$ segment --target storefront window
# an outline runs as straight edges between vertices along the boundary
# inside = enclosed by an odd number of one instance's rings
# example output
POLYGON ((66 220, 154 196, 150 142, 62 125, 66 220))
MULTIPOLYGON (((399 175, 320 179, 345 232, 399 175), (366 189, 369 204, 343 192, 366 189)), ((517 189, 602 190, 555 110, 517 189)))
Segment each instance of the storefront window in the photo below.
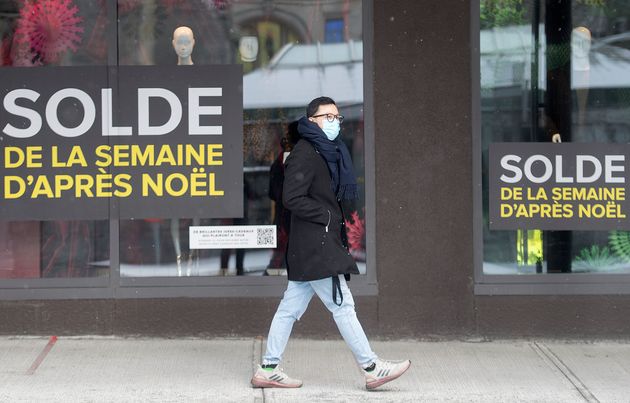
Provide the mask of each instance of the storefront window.
MULTIPOLYGON (((313 98, 324 95, 332 97, 345 117, 342 134, 351 151, 360 185, 364 185, 363 80, 362 6, 359 0, 330 1, 181 1, 163 0, 143 1, 126 0, 118 2, 118 60, 121 65, 175 65, 179 61, 173 47, 173 31, 180 26, 191 27, 195 42, 191 58, 195 65, 226 64, 241 64, 243 71, 243 110, 244 210, 242 216, 222 219, 199 217, 133 219, 120 221, 120 272, 122 277, 167 277, 286 274, 285 255, 289 217, 281 204, 283 159, 295 140, 291 123, 304 114, 306 105, 313 98), (277 249, 190 249, 188 233, 190 225, 277 225, 277 249), (326 18, 331 14, 341 16, 332 26, 326 18)), ((365 274, 365 193, 362 187, 360 201, 344 206, 348 223, 351 250, 361 269, 365 274)))
MULTIPOLYGON (((323 95, 333 97, 344 117, 342 135, 352 154, 360 190, 360 200, 343 205, 346 217, 350 250, 362 273, 366 273, 363 57, 363 9, 361 0, 324 1, 226 0, 15 0, 0 2, 0 62, 4 70, 27 67, 35 69, 64 66, 173 66, 179 63, 172 36, 176 28, 184 26, 193 30, 194 44, 190 60, 196 66, 239 65, 242 70, 243 114, 243 186, 244 208, 242 214, 227 218, 196 216, 146 218, 146 214, 118 220, 117 201, 105 206, 98 220, 7 220, 0 222, 0 279, 27 279, 65 277, 129 277, 170 277, 248 275, 286 275, 285 255, 290 217, 281 204, 283 160, 297 140, 293 123, 303 115, 309 100, 323 95), (277 249, 191 249, 189 243, 190 226, 221 226, 275 225, 277 229, 277 249), (110 264, 110 249, 118 252, 120 267, 110 264), (110 245, 110 239, 119 239, 118 245, 110 245)), ((77 127, 87 116, 85 108, 65 104, 70 113, 59 115, 68 127, 77 127)), ((118 91, 121 81, 114 69, 103 68, 102 82, 93 85, 118 91)), ((13 140, 22 148, 32 144, 34 138, 13 140)), ((72 140, 60 133, 59 144, 71 144, 72 140)), ((15 117, 17 124, 28 127, 28 120, 15 117)), ((114 144, 119 139, 100 140, 114 144)))
MULTIPOLYGON (((106 29, 108 18, 105 2, 86 0, 43 0, 39 1, 4 1, 0 3, 0 63, 2 69, 23 68, 44 69, 48 66, 95 66, 107 64, 108 49, 106 41, 106 29)), ((107 220, 87 221, 67 221, 0 221, 0 279, 103 277, 109 276, 109 224, 107 220)), ((9 86, 3 83, 3 97, 9 86)))
POLYGON ((483 274, 488 275, 567 273, 630 273, 630 235, 625 231, 549 230, 530 228, 510 230, 491 230, 489 224, 489 146, 493 143, 628 143, 630 139, 630 33, 630 3, 624 0, 576 0, 572 1, 504 0, 482 0, 480 12, 481 133, 483 188, 483 274))

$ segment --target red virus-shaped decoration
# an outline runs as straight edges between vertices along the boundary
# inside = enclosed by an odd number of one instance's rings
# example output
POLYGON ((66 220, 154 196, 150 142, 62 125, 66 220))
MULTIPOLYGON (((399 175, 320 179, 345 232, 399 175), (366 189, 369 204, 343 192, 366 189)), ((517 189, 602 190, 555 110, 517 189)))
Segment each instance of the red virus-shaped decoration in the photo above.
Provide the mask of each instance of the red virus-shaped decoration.
POLYGON ((365 250, 365 220, 360 218, 357 212, 355 210, 351 215, 350 220, 346 224, 348 240, 348 244, 350 252, 355 256, 359 255, 361 253, 365 250))
POLYGON ((63 53, 69 50, 76 51, 81 39, 79 35, 84 29, 79 25, 83 19, 77 16, 78 8, 69 0, 42 0, 38 1, 26 1, 20 12, 20 16, 15 34, 17 44, 28 46, 33 56, 33 62, 38 61, 44 63, 53 63, 58 61, 63 53))

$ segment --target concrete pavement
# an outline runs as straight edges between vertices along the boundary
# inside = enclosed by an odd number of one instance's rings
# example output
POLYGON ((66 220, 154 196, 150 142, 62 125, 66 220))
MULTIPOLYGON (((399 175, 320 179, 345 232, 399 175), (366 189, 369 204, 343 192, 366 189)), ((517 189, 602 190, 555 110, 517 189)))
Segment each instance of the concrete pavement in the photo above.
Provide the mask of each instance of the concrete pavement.
POLYGON ((413 367, 401 378, 374 391, 365 391, 363 379, 349 351, 341 340, 326 341, 291 339, 282 365, 288 374, 305 381, 301 389, 252 389, 249 382, 255 363, 259 362, 264 343, 263 339, 160 339, 104 337, 61 337, 57 339, 37 337, 0 337, 0 402, 341 402, 630 402, 630 342, 569 342, 542 340, 519 340, 486 342, 464 341, 372 341, 373 348, 381 357, 394 359, 411 358, 413 367))

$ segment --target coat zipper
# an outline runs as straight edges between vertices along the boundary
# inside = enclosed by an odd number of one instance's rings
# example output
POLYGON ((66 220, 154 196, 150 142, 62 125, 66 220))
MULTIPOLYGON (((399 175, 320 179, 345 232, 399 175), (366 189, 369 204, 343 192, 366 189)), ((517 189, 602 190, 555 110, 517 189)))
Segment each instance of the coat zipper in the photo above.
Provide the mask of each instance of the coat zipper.
POLYGON ((328 222, 325 227, 325 232, 328 232, 328 230, 330 223, 331 219, 331 215, 330 210, 327 210, 328 214, 328 222))

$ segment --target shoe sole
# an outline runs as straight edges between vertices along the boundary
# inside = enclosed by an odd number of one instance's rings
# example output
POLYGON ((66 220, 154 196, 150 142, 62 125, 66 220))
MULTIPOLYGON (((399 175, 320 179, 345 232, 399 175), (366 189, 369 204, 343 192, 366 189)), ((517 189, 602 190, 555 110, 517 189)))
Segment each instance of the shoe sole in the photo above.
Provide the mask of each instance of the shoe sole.
POLYGON ((263 380, 255 378, 252 378, 251 383, 255 388, 298 388, 302 386, 302 384, 296 385, 292 385, 284 384, 273 381, 263 380))
POLYGON ((386 383, 387 383, 396 379, 406 372, 409 368, 411 364, 411 360, 410 362, 409 360, 407 366, 398 373, 390 375, 390 376, 379 379, 370 383, 366 383, 366 387, 368 390, 372 390, 379 387, 386 383))

